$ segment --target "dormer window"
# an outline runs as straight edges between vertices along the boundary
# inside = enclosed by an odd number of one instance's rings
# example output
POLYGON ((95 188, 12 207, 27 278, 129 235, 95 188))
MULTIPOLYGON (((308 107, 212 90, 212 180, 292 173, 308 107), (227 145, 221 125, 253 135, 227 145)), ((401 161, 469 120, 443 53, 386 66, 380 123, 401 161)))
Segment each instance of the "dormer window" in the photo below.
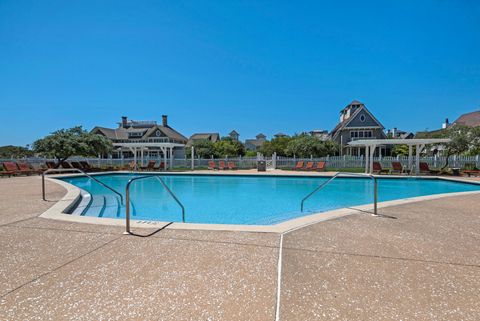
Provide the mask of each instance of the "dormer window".
POLYGON ((361 116, 360 114, 360 120, 361 122, 365 122, 366 121, 366 117, 363 113, 361 116))
POLYGON ((161 131, 160 130, 156 130, 155 135, 157 137, 161 137, 161 131))

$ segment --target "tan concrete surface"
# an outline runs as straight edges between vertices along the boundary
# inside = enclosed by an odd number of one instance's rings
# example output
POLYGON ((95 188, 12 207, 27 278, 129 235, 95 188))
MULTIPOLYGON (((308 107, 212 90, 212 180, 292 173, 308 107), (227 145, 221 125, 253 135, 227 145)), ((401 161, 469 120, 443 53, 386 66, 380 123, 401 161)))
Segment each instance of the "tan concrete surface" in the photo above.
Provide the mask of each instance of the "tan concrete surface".
MULTIPOLYGON (((40 201, 39 177, 0 179, 0 284, 0 320, 275 320, 279 235, 272 233, 225 232, 218 231, 134 229, 140 236, 124 236, 122 227, 65 222, 35 217, 53 203, 40 201)), ((285 234, 283 240, 280 307, 280 320, 480 320, 480 307, 478 297, 480 286, 480 216, 478 195, 467 195, 382 208, 381 213, 397 219, 373 217, 365 213, 322 222, 285 234)), ((49 198, 60 198, 64 191, 53 183, 49 188, 49 198)))
POLYGON ((365 213, 323 222, 284 235, 281 310, 281 320, 480 320, 480 200, 477 194, 409 204, 382 209, 381 213, 397 218, 377 218, 365 213))

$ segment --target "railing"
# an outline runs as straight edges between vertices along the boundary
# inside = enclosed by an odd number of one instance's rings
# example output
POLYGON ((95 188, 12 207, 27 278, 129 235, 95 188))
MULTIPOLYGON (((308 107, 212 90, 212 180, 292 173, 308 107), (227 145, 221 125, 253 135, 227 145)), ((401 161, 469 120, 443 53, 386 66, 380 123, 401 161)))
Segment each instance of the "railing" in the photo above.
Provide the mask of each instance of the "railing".
POLYGON ((110 190, 119 196, 121 200, 121 204, 123 205, 123 195, 114 189, 99 180, 83 171, 77 168, 64 169, 56 168, 58 169, 52 168, 51 169, 47 169, 47 170, 42 172, 42 196, 44 201, 46 201, 45 190, 45 175, 46 173, 55 172, 67 172, 76 171, 83 174, 104 187, 110 190))
POLYGON ((130 185, 134 182, 141 179, 154 178, 158 179, 163 186, 181 208, 182 212, 182 222, 186 223, 185 222, 185 209, 183 205, 176 196, 159 176, 155 175, 154 176, 150 175, 151 176, 143 176, 135 177, 129 180, 126 186, 126 229, 124 233, 125 234, 131 234, 130 227, 130 185))
POLYGON ((378 189, 377 178, 374 176, 370 174, 352 173, 344 173, 338 172, 328 180, 320 185, 314 190, 302 199, 301 204, 301 212, 303 212, 304 208, 304 202, 318 191, 320 190, 335 179, 336 178, 341 175, 346 175, 346 177, 351 176, 355 176, 368 177, 373 180, 374 184, 374 214, 372 215, 377 215, 377 207, 378 193, 378 189))

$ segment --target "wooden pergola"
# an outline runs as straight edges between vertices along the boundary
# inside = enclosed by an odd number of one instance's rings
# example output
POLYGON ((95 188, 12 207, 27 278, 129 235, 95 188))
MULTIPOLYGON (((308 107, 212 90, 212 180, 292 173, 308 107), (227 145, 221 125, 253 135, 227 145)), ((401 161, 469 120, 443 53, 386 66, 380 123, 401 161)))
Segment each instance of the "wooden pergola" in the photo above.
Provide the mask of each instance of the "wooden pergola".
POLYGON ((357 147, 365 147, 366 162, 365 163, 365 173, 373 173, 373 161, 375 150, 378 146, 387 145, 408 145, 409 151, 408 166, 411 170, 413 163, 413 146, 417 147, 416 148, 415 163, 415 172, 417 176, 419 174, 420 160, 420 154, 427 144, 438 144, 449 143, 451 139, 446 138, 444 139, 369 139, 359 140, 353 141, 348 143, 348 146, 357 147))
POLYGON ((173 165, 173 149, 176 147, 184 147, 185 145, 183 144, 167 142, 122 142, 120 143, 113 143, 114 147, 127 148, 134 154, 135 169, 137 169, 137 158, 138 152, 140 152, 140 156, 142 167, 144 164, 144 151, 150 147, 154 148, 158 148, 162 151, 164 158, 164 169, 167 170, 167 163, 169 163, 170 169, 173 165))

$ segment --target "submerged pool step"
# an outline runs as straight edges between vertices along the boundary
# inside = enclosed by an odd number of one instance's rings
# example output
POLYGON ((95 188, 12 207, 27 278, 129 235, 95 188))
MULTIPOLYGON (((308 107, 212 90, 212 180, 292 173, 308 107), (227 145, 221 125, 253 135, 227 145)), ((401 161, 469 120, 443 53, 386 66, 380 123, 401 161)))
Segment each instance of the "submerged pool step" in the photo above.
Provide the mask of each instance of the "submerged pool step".
POLYGON ((104 195, 94 195, 89 207, 87 208, 86 213, 88 213, 88 216, 100 217, 102 216, 106 201, 104 195))
POLYGON ((102 217, 118 217, 120 214, 120 202, 118 197, 114 195, 105 195, 105 204, 103 209, 100 215, 102 217))

